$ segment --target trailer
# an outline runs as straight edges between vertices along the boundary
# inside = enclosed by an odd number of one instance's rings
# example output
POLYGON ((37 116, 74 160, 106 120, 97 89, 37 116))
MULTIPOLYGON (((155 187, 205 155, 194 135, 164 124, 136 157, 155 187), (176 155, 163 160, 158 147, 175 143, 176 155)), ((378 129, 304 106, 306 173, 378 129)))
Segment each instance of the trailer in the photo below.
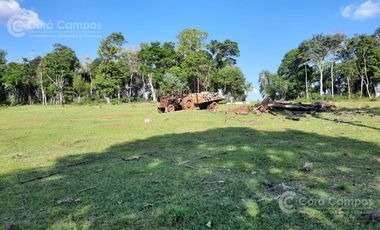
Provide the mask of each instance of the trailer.
POLYGON ((200 109, 205 109, 216 110, 218 107, 218 102, 219 102, 225 99, 225 97, 218 93, 202 92, 200 93, 185 94, 177 95, 169 95, 160 97, 160 101, 158 105, 158 111, 162 113, 163 112, 172 112, 182 110, 191 110, 197 107, 200 109))

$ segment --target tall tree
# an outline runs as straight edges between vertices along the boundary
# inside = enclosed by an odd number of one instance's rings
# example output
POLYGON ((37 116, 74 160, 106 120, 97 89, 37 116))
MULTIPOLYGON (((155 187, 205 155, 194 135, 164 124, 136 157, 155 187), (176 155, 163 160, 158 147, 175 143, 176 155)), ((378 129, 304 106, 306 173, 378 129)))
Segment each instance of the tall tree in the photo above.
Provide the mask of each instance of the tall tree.
POLYGON ((373 36, 363 35, 359 35, 354 37, 350 41, 350 46, 352 50, 353 57, 356 63, 357 71, 361 78, 361 97, 363 94, 363 87, 366 87, 367 94, 371 99, 371 84, 375 87, 376 83, 380 78, 380 51, 378 47, 375 39, 373 36))
POLYGON ((38 89, 38 68, 41 62, 42 58, 39 56, 36 57, 30 60, 26 58, 23 59, 24 71, 24 78, 23 82, 25 93, 27 94, 28 102, 29 104, 33 104, 33 97, 36 96, 36 92, 38 89))
POLYGON ((234 98, 235 99, 241 99, 245 98, 246 95, 245 95, 248 85, 246 84, 244 75, 238 67, 232 66, 226 66, 215 74, 213 81, 216 86, 215 88, 220 89, 222 90, 224 95, 225 95, 230 99, 234 98))
POLYGON ((13 105, 20 103, 21 100, 20 95, 21 93, 24 74, 24 65, 20 63, 12 62, 7 64, 5 73, 3 77, 3 80, 7 89, 9 95, 8 96, 10 103, 13 105))
POLYGON ((352 83, 354 79, 356 76, 357 72, 356 68, 356 64, 353 59, 349 59, 340 63, 337 67, 338 73, 342 74, 343 76, 346 80, 347 84, 347 88, 348 98, 351 99, 352 89, 352 83))
POLYGON ((80 64, 78 59, 74 51, 70 48, 66 46, 59 44, 55 44, 52 52, 47 54, 41 61, 39 67, 40 81, 42 96, 46 101, 45 88, 47 87, 49 93, 52 94, 50 98, 52 102, 55 102, 61 105, 65 102, 65 96, 69 97, 73 95, 68 93, 72 90, 73 77, 80 68, 80 64), (67 94, 64 93, 67 91, 67 94))
POLYGON ((221 69, 226 66, 229 65, 235 65, 236 63, 236 58, 240 56, 240 51, 238 47, 238 43, 228 39, 223 42, 217 41, 218 40, 213 40, 207 45, 207 49, 208 49, 212 56, 212 58, 215 62, 216 66, 217 69, 221 69))
POLYGON ((125 65, 120 61, 122 56, 123 46, 126 42, 126 41, 122 33, 111 33, 108 37, 102 40, 99 48, 98 53, 102 60, 101 64, 99 65, 95 80, 94 81, 94 86, 99 94, 106 99, 108 105, 112 99, 116 94, 118 99, 120 99, 121 95, 122 86, 123 82, 127 76, 125 73, 125 65))
POLYGON ((327 46, 331 55, 330 78, 331 76, 331 96, 334 97, 334 68, 338 54, 344 47, 344 42, 346 38, 344 34, 338 33, 338 34, 327 36, 326 39, 327 46))
POLYGON ((189 29, 185 29, 182 31, 180 33, 177 37, 179 41, 178 50, 182 55, 186 56, 190 53, 192 52, 196 52, 201 50, 205 47, 205 43, 207 39, 209 33, 202 31, 196 29, 188 28, 189 29))
POLYGON ((278 76, 288 81, 288 92, 287 94, 288 98, 293 99, 297 97, 306 96, 308 99, 308 85, 309 83, 308 76, 310 76, 312 71, 308 64, 308 60, 304 58, 303 51, 299 48, 295 48, 297 49, 293 49, 287 53, 285 55, 278 70, 278 76))
POLYGON ((6 101, 6 97, 5 86, 3 84, 3 77, 5 73, 6 67, 6 56, 7 54, 5 50, 1 50, 0 48, 0 104, 5 103, 6 101))
POLYGON ((128 88, 128 99, 131 103, 133 85, 134 77, 137 77, 140 67, 140 61, 138 57, 138 50, 125 50, 122 55, 123 61, 128 69, 129 75, 129 79, 125 82, 127 83, 126 88, 128 88))
POLYGON ((263 70, 259 75, 260 92, 264 97, 268 97, 272 99, 285 99, 288 89, 288 81, 284 79, 279 77, 278 74, 273 73, 269 72, 271 71, 263 70))
POLYGON ((140 51, 138 55, 141 62, 140 71, 144 76, 147 76, 152 97, 153 97, 153 101, 157 101, 157 90, 165 72, 170 70, 173 66, 177 65, 177 55, 175 49, 174 43, 167 43, 153 42, 149 44, 140 44, 140 51))
POLYGON ((309 58, 314 64, 317 68, 320 76, 320 82, 319 80, 320 88, 320 95, 323 95, 324 93, 323 83, 324 79, 324 67, 326 59, 328 55, 329 51, 327 44, 327 40, 326 36, 325 36, 321 34, 317 35, 314 35, 313 38, 304 42, 300 45, 300 49, 304 52, 305 52, 307 58, 309 58))

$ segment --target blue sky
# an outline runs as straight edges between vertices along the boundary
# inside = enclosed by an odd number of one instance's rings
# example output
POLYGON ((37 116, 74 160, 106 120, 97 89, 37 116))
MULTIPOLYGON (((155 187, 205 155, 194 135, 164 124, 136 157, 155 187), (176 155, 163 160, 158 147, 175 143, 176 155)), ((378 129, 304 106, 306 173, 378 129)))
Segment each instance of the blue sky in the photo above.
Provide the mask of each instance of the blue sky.
POLYGON ((317 0, 313 1, 297 0, 267 1, 241 0, 193 0, 189 1, 171 0, 108 1, 72 0, 51 1, 41 0, 0 0, 0 49, 5 49, 8 53, 7 60, 16 61, 23 57, 32 57, 37 54, 42 55, 50 51, 53 43, 60 43, 73 47, 81 61, 86 54, 96 58, 96 52, 100 39, 115 31, 123 33, 128 41, 127 46, 136 46, 140 43, 154 41, 176 41, 176 35, 184 28, 195 28, 209 32, 209 39, 223 40, 228 38, 238 42, 241 53, 238 64, 248 80, 257 86, 259 72, 264 68, 275 72, 284 54, 291 49, 297 47, 299 43, 317 33, 327 34, 341 32, 351 35, 358 33, 372 34, 380 24, 380 0, 365 1, 345 0, 317 0), (28 33, 20 38, 16 38, 8 32, 7 23, 13 14, 23 14, 25 20, 33 21, 30 23, 45 24, 50 23, 55 26, 60 22, 99 23, 101 28, 96 30, 97 36, 89 38, 42 37, 31 37, 29 32, 34 31, 26 25, 23 29, 28 33))

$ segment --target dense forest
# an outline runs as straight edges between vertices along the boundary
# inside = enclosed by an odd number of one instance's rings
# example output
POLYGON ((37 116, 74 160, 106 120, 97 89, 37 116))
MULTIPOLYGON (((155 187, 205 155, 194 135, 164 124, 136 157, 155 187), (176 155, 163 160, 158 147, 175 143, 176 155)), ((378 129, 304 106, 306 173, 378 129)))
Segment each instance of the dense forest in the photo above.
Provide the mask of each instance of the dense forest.
POLYGON ((32 59, 23 58, 21 62, 6 62, 6 50, 0 50, 0 104, 7 104, 12 105, 41 103, 45 105, 70 103, 74 102, 89 103, 93 101, 122 102, 129 102, 139 100, 151 100, 156 101, 160 95, 204 91, 220 91, 230 99, 244 100, 251 85, 245 81, 244 75, 236 65, 236 59, 240 54, 237 42, 229 40, 222 41, 212 40, 208 43, 208 33, 194 29, 185 29, 177 37, 179 42, 153 42, 146 44, 142 44, 135 48, 126 48, 127 41, 122 33, 113 33, 101 41, 97 52, 99 57, 93 60, 88 56, 81 62, 71 48, 61 44, 55 44, 53 51, 42 57, 38 56, 32 59))
MULTIPOLYGON (((156 100, 160 95, 206 91, 221 91, 228 99, 245 100, 248 91, 252 88, 251 84, 246 82, 244 75, 236 65, 237 59, 240 55, 238 43, 227 39, 223 41, 212 40, 208 42, 208 33, 194 29, 185 29, 177 36, 178 42, 154 42, 142 44, 135 48, 126 48, 127 41, 122 33, 113 33, 101 41, 97 52, 99 56, 95 59, 87 57, 81 62, 71 48, 61 44, 55 44, 51 52, 42 57, 38 56, 31 59, 23 58, 21 62, 6 62, 6 50, 0 50, 0 104, 12 105, 41 103, 45 105, 52 104, 62 104, 75 102, 88 103, 95 101, 117 102, 128 102, 142 100, 156 100)), ((349 97, 374 97, 380 93, 380 28, 372 35, 356 35, 350 38, 341 33, 330 35, 317 34, 310 39, 302 42, 298 47, 286 53, 276 73, 264 70, 259 75, 260 91, 264 97, 275 99, 315 98, 340 96, 349 97)))
POLYGON ((276 74, 266 70, 262 71, 259 76, 260 90, 263 95, 275 99, 317 98, 326 97, 320 95, 326 95, 331 98, 337 95, 347 97, 367 97, 372 98, 380 94, 380 28, 372 35, 356 35, 350 38, 343 34, 339 33, 332 35, 325 35, 321 34, 315 35, 310 39, 303 42, 297 48, 293 49, 286 53, 276 74))

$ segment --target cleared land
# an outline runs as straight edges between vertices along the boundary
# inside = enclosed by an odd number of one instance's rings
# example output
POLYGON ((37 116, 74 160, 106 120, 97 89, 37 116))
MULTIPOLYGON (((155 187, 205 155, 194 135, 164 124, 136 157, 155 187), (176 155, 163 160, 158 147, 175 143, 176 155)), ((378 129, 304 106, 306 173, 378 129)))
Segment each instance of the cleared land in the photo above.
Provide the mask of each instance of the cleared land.
POLYGON ((274 116, 269 114, 241 116, 203 111, 184 111, 159 115, 154 104, 135 104, 115 106, 78 106, 52 107, 29 106, 0 109, 0 220, 2 225, 14 224, 17 228, 38 229, 78 229, 95 228, 106 229, 135 228, 142 229, 163 228, 208 229, 207 222, 213 229, 262 228, 286 228, 295 229, 316 228, 329 229, 337 227, 367 229, 380 227, 376 221, 370 221, 360 214, 380 209, 380 102, 359 101, 354 103, 344 102, 338 104, 341 114, 321 114, 317 116, 303 115, 299 121, 288 120, 281 114, 274 116), (356 199, 372 201, 354 207, 337 203, 328 203, 321 205, 293 202, 292 214, 283 212, 276 198, 287 191, 294 191, 297 198, 330 200, 339 199, 356 199), (313 162, 313 169, 307 172, 302 169, 305 162, 313 162))

